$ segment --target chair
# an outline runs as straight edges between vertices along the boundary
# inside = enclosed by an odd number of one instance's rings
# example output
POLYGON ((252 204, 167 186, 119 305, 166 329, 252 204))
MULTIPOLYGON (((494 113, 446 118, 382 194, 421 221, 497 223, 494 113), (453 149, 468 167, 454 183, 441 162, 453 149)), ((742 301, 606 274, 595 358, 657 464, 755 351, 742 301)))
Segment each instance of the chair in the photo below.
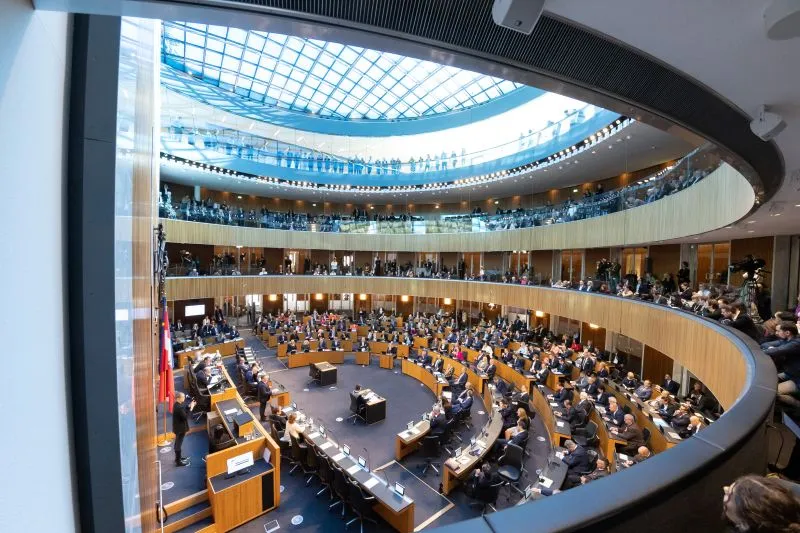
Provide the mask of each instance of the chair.
POLYGON ((309 476, 306 482, 306 486, 309 486, 314 477, 319 477, 319 457, 317 451, 313 446, 309 446, 307 451, 303 470, 305 474, 309 476))
POLYGON ((647 428, 643 428, 642 431, 645 445, 648 445, 649 441, 650 441, 651 433, 649 429, 647 428))
POLYGON ((352 419, 354 425, 357 419, 361 419, 362 421, 366 422, 364 414, 366 410, 366 405, 360 402, 360 394, 352 392, 350 394, 350 410, 353 414, 347 418, 348 420, 352 419))
POLYGON ((226 449, 236 445, 236 440, 227 432, 222 424, 217 424, 210 433, 209 437, 209 453, 214 453, 218 451, 226 449))
POLYGON ((578 444, 585 447, 592 447, 597 446, 599 439, 597 435, 598 427, 596 423, 590 420, 585 426, 572 435, 574 441, 578 444))
POLYGON ((281 459, 285 459, 291 461, 291 443, 281 438, 283 435, 280 433, 272 422, 270 422, 270 431, 271 435, 275 442, 277 442, 279 446, 281 454, 281 459))
POLYGON ((329 505, 329 510, 330 510, 341 504, 342 506, 341 518, 345 518, 347 508, 351 502, 349 488, 350 484, 343 470, 333 463, 329 463, 333 472, 334 478, 333 480, 332 491, 339 499, 329 505))
POLYGON ((433 462, 432 459, 440 457, 440 435, 428 435, 423 438, 422 447, 423 456, 426 458, 426 462, 422 472, 424 476, 429 468, 433 469, 438 475, 440 465, 442 464, 433 462))
POLYGON ((345 529, 354 522, 358 521, 360 525, 360 533, 364 531, 364 522, 367 521, 377 525, 373 508, 376 498, 365 493, 357 482, 351 480, 349 488, 350 501, 351 507, 356 516, 345 524, 345 529))
POLYGON ((452 418, 446 422, 444 430, 440 436, 440 447, 445 450, 448 454, 452 454, 452 451, 447 447, 450 443, 453 437, 453 432, 456 420, 452 418))
POLYGON ((290 475, 299 467, 305 472, 305 457, 308 452, 308 445, 301 443, 290 434, 291 450, 291 456, 290 465, 292 467, 289 473, 290 475))
POLYGON ((622 407, 623 413, 628 414, 632 414, 632 411, 629 405, 625 404, 622 407))
POLYGON ((333 468, 332 468, 328 459, 315 448, 313 451, 317 455, 318 471, 318 477, 323 487, 315 494, 318 496, 325 492, 326 490, 330 490, 330 501, 334 499, 333 485, 335 477, 333 468))
MULTIPOLYGON (((499 467, 497 472, 504 482, 503 484, 508 486, 522 496, 524 496, 524 492, 517 486, 522 476, 523 462, 523 448, 512 443, 508 443, 503 454, 498 461, 499 467)), ((510 501, 510 492, 506 499, 510 501)))
POLYGON ((468 503, 472 507, 481 507, 481 515, 485 515, 487 507, 491 509, 493 513, 496 512, 496 504, 500 490, 505 483, 505 481, 498 481, 482 491, 475 493, 474 498, 479 501, 468 503))
POLYGON ((589 457, 589 463, 586 470, 577 473, 580 475, 587 475, 594 471, 596 467, 597 462, 599 455, 597 451, 592 449, 587 450, 587 454, 589 457))

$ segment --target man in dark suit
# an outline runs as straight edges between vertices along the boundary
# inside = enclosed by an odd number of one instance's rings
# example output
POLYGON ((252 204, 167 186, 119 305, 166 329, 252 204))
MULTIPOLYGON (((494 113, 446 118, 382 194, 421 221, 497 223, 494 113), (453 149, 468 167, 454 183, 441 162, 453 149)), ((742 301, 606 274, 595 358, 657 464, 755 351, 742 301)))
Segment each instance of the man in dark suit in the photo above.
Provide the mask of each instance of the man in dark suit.
POLYGON ((677 395, 680 389, 680 383, 675 381, 671 378, 670 374, 666 374, 663 381, 661 385, 662 389, 666 390, 672 395, 677 395))
POLYGON ((356 347, 356 351, 365 352, 365 351, 369 351, 369 345, 365 339, 364 337, 361 337, 356 347))
POLYGON ((207 389, 209 385, 210 381, 211 373, 211 367, 205 367, 200 371, 196 375, 197 382, 199 387, 203 389, 207 389))
POLYGON ((590 470, 590 458, 587 451, 584 447, 577 445, 573 440, 566 440, 565 445, 566 451, 562 460, 568 467, 567 474, 563 488, 568 488, 580 484, 580 477, 586 472, 590 470))
POLYGON ((268 376, 266 374, 262 374, 257 386, 257 396, 259 403, 260 420, 263 422, 267 420, 266 413, 266 409, 272 394, 268 376))
POLYGON ((496 362, 494 358, 495 357, 490 357, 488 366, 487 367, 486 366, 485 373, 489 379, 489 380, 493 379, 496 373, 497 369, 496 362))
POLYGON ((172 429, 175 436, 174 449, 176 466, 187 466, 190 461, 186 458, 182 457, 181 452, 182 444, 185 436, 189 429, 189 414, 196 404, 193 399, 187 407, 185 404, 186 397, 184 393, 178 391, 173 405, 172 422, 172 429))
POLYGON ((336 351, 341 350, 342 346, 341 342, 338 338, 334 338, 331 344, 331 348, 336 351))
POLYGON ((445 416, 443 413, 440 404, 435 404, 430 415, 430 434, 435 435, 440 435, 444 432, 447 421, 445 416))
POLYGON ((435 372, 442 373, 444 368, 444 362, 443 358, 439 357, 433 363, 432 367, 432 371, 435 372))
POLYGON ((630 455, 635 455, 637 452, 639 447, 646 444, 642 430, 635 422, 635 417, 631 414, 626 414, 624 417, 624 426, 621 428, 613 428, 610 430, 620 438, 627 441, 627 445, 623 448, 623 453, 630 455))
POLYGON ((467 382, 468 376, 466 371, 462 371, 456 379, 452 384, 451 388, 452 388, 454 393, 458 393, 459 391, 463 390, 467 382))
POLYGON ((609 400, 611 396, 606 390, 604 385, 599 385, 597 388, 596 394, 590 396, 594 397, 594 402, 598 405, 605 406, 609 406, 609 400))
POLYGON ((563 410, 553 412, 558 416, 564 419, 569 424, 572 429, 585 425, 586 413, 572 406, 571 400, 567 399, 563 403, 563 410))
POLYGON ((469 412, 473 403, 473 393, 472 389, 468 388, 463 391, 456 401, 453 402, 453 415, 458 416, 462 412, 469 412))
POLYGON ((603 419, 611 423, 616 427, 620 427, 624 424, 624 420, 625 414, 616 401, 609 402, 609 407, 603 419))
POLYGON ((550 398, 553 401, 562 404, 573 395, 564 385, 563 382, 559 382, 556 386, 555 394, 551 395, 550 398))
POLYGON ((432 358, 426 349, 423 348, 417 358, 417 362, 426 367, 432 365, 432 358))
POLYGON ((727 325, 744 333, 756 341, 760 339, 761 335, 758 329, 755 325, 752 319, 746 312, 744 304, 740 302, 735 302, 731 304, 723 306, 721 310, 723 318, 722 324, 727 325))
POLYGON ((502 454, 508 444, 513 444, 522 447, 523 450, 528 437, 528 423, 526 419, 519 418, 513 432, 513 434, 510 439, 500 438, 495 441, 493 452, 497 455, 502 454))
POLYGON ((516 425, 517 421, 517 417, 516 410, 510 406, 507 400, 501 399, 499 403, 500 408, 499 413, 503 421, 503 425, 502 430, 503 432, 507 429, 516 425))

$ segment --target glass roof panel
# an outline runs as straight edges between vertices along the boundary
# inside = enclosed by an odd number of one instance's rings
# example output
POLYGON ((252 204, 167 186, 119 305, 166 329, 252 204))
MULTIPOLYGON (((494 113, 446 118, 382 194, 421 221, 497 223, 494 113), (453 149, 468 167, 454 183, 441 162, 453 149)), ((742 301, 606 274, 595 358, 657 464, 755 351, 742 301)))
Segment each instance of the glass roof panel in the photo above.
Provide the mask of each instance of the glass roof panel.
POLYGON ((265 32, 181 22, 163 22, 161 61, 173 68, 190 73, 208 83, 258 102, 301 113, 315 112, 332 118, 380 120, 411 119, 466 109, 503 96, 523 87, 517 83, 431 62, 354 46, 265 32), (250 88, 254 90, 244 92, 235 88, 250 88))

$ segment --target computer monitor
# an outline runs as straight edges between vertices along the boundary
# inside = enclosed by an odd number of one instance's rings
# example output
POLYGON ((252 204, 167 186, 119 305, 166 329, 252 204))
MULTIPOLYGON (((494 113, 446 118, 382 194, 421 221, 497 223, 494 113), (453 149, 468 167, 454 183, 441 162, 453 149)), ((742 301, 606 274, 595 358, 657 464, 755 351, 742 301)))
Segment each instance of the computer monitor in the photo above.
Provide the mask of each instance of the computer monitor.
POLYGON ((414 423, 413 421, 409 421, 407 424, 407 430, 412 430, 414 427, 414 423))
POLYGON ((350 448, 348 445, 344 444, 342 447, 342 451, 344 454, 349 456, 350 454, 350 448))
POLYGON ((298 403, 294 402, 292 404, 292 409, 297 410, 297 404, 298 403))
POLYGON ((368 469, 366 461, 363 457, 359 456, 357 461, 360 467, 368 471, 368 469))
POLYGON ((454 452, 454 457, 458 457, 460 456, 462 452, 462 448, 460 447, 458 447, 454 452))
POLYGON ((473 436, 470 440, 470 443, 473 447, 476 443, 476 438, 474 437, 473 436))
POLYGON ((394 485, 394 490, 398 495, 403 496, 404 496, 405 487, 396 481, 394 485))
POLYGON ((319 427, 319 432, 321 435, 321 436, 325 437, 325 427, 321 425, 319 427))

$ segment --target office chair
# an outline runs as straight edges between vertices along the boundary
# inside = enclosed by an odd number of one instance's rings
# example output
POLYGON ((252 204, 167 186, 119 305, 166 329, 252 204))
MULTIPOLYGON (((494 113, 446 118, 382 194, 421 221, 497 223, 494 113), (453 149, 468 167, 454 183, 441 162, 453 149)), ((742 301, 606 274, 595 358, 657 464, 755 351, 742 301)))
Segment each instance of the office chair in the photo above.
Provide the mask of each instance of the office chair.
POLYGON ((599 439, 597 435, 598 427, 596 423, 590 420, 584 427, 572 434, 573 440, 578 444, 585 447, 593 447, 597 446, 599 439))
POLYGON ((647 428, 643 428, 642 431, 645 445, 648 445, 650 440, 651 434, 650 430, 647 428))
POLYGON ((317 371, 316 367, 312 364, 313 365, 309 365, 309 375, 312 379, 306 383, 309 387, 316 382, 318 384, 320 383, 321 373, 317 371))
POLYGON ((349 491, 351 508, 356 517, 346 523, 345 528, 354 522, 358 521, 360 525, 360 533, 364 533, 364 522, 366 521, 377 525, 376 515, 373 508, 376 498, 364 492, 356 481, 350 481, 349 491))
MULTIPOLYGON (((503 454, 498 461, 499 467, 497 473, 504 481, 504 485, 508 486, 522 496, 524 496, 524 492, 517 486, 522 476, 523 464, 523 452, 522 448, 514 444, 508 443, 503 454)), ((507 500, 510 500, 510 490, 507 496, 507 500)))
POLYGON ((345 475, 344 471, 335 464, 334 463, 330 463, 334 476, 332 491, 339 499, 329 505, 329 510, 333 509, 337 506, 341 504, 342 506, 341 518, 344 519, 351 500, 350 495, 350 483, 345 475))
POLYGON ((628 414, 632 414, 632 411, 629 405, 627 404, 623 404, 622 407, 623 413, 628 414))
MULTIPOLYGON (((450 455, 452 455, 452 451, 447 447, 450 443, 453 438, 453 432, 456 420, 452 418, 446 422, 444 430, 440 437, 440 447, 446 451, 450 455)), ((460 436, 458 437, 460 442, 461 442, 460 436)))
POLYGON ((291 455, 290 466, 292 467, 289 472, 290 476, 299 466, 305 473, 305 457, 308 452, 308 447, 306 444, 302 444, 290 434, 291 450, 291 455))
POLYGON ((586 470, 578 472, 579 475, 587 475, 594 471, 596 467, 597 462, 599 455, 597 451, 592 449, 587 450, 587 454, 589 457, 589 463, 586 470))
POLYGON ((463 424, 466 429, 472 429, 471 408, 467 410, 463 410, 458 413, 458 418, 459 422, 463 424))
POLYGON ((330 502, 334 499, 333 485, 335 476, 334 477, 334 472, 327 458, 323 455, 314 447, 313 452, 317 455, 318 471, 318 475, 322 488, 316 493, 316 497, 322 495, 326 490, 330 490, 330 502))
POLYGON ((315 448, 315 447, 307 445, 308 447, 303 468, 304 474, 309 476, 305 483, 308 487, 315 477, 319 477, 319 457, 315 448))
POLYGON ((482 491, 475 494, 474 498, 479 501, 469 503, 469 507, 480 507, 482 517, 486 512, 487 506, 492 512, 496 512, 496 503, 501 489, 505 482, 501 480, 491 485, 482 491))
POLYGON ((360 398, 360 394, 356 394, 352 392, 350 394, 350 410, 353 414, 348 417, 348 420, 352 419, 354 425, 356 420, 360 419, 366 423, 365 414, 366 409, 366 405, 359 402, 360 398))
POLYGON ((282 432, 279 432, 271 420, 270 422, 270 433, 274 441, 278 443, 281 455, 282 460, 287 460, 291 462, 291 443, 281 438, 283 436, 282 432))
POLYGON ((423 438, 422 447, 423 456, 426 460, 424 467, 422 471, 422 475, 425 475, 428 469, 429 468, 433 469, 438 475, 439 471, 440 463, 433 462, 432 459, 440 457, 440 435, 428 435, 423 438))
POLYGON ((236 440, 229 434, 227 432, 222 424, 217 424, 213 429, 209 428, 209 453, 214 453, 218 451, 226 449, 236 445, 236 440))

